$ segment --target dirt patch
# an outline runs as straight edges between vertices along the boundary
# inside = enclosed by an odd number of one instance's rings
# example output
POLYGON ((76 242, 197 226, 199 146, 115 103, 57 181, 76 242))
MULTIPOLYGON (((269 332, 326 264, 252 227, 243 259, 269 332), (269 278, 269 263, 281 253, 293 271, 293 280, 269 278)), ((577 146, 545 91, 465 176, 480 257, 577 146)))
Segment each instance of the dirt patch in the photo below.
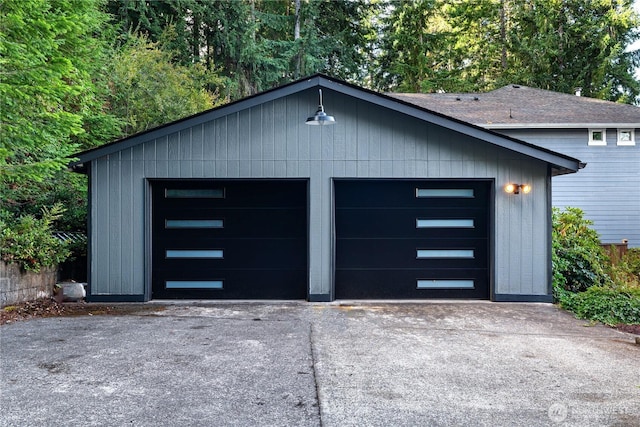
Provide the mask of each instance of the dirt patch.
POLYGON ((164 310, 164 306, 154 305, 124 303, 120 304, 88 303, 81 302, 67 303, 59 303, 51 299, 40 299, 32 301, 8 306, 0 310, 0 325, 36 318, 47 317, 80 316, 105 315, 119 315, 136 314, 164 310))
POLYGON ((620 324, 615 326, 615 328, 621 331, 633 334, 638 335, 640 336, 640 324, 632 325, 620 324))

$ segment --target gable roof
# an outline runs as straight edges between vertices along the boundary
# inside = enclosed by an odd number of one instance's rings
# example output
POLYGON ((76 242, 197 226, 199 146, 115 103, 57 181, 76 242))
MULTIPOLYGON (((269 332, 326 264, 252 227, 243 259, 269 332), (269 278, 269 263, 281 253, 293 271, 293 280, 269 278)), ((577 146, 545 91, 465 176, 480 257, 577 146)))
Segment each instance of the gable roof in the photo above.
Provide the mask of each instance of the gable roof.
POLYGON ((426 94, 404 93, 389 93, 391 97, 398 99, 490 129, 525 128, 587 128, 591 127, 640 128, 640 107, 528 87, 519 85, 508 85, 499 89, 485 93, 444 93, 426 94))
POLYGON ((271 101, 311 89, 318 88, 333 91, 414 117, 509 150, 546 162, 551 165, 553 175, 557 175, 575 172, 584 166, 579 160, 511 137, 500 134, 429 109, 418 104, 362 88, 321 74, 317 74, 243 99, 136 134, 114 142, 75 154, 76 160, 69 165, 74 169, 82 173, 85 169, 84 164, 104 156, 115 153, 164 136, 231 114, 271 101))

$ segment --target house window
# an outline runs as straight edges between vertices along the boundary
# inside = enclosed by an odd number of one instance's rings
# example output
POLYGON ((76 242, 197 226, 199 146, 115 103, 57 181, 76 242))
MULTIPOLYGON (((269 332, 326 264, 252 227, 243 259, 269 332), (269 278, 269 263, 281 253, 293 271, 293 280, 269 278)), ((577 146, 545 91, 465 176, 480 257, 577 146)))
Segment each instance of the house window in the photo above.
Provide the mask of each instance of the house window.
POLYGON ((589 132, 589 145, 600 146, 605 146, 606 144, 606 130, 602 129, 590 129, 589 132))
POLYGON ((631 146, 635 145, 634 130, 632 129, 618 129, 617 140, 617 145, 622 146, 631 146))

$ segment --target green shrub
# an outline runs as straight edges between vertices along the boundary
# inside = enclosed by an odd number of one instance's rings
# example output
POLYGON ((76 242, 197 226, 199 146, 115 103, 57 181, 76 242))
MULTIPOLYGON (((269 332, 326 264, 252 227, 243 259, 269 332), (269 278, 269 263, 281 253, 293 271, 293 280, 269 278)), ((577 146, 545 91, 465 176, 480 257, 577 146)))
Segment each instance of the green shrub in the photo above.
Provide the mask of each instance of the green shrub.
POLYGON ((43 267, 53 267, 66 259, 70 253, 67 244, 55 238, 52 234, 53 223, 60 218, 64 210, 60 204, 56 204, 49 209, 43 207, 41 218, 37 218, 32 215, 24 215, 13 222, 7 219, 7 215, 0 216, 0 259, 6 262, 14 262, 19 264, 24 270, 37 272, 43 267))
POLYGON ((556 288, 556 295, 561 307, 573 312, 578 318, 598 321, 608 325, 625 324, 640 324, 640 288, 636 287, 613 287, 593 286, 583 292, 574 293, 561 288, 556 288))
POLYGON ((571 311, 579 318, 602 322, 609 325, 624 324, 640 324, 640 248, 631 249, 621 258, 616 258, 617 251, 612 251, 612 259, 608 256, 606 250, 601 247, 597 233, 590 227, 592 222, 585 219, 580 209, 568 208, 562 212, 555 208, 553 210, 552 252, 554 296, 562 308, 571 311))
POLYGON ((640 284, 640 248, 630 248, 627 252, 621 259, 619 265, 623 269, 628 273, 633 276, 639 286, 640 284))
POLYGON ((563 212, 554 207, 552 214, 552 251, 553 283, 555 287, 575 292, 584 291, 592 286, 607 285, 612 283, 607 273, 609 262, 608 258, 600 243, 597 232, 590 227, 592 222, 584 218, 582 210, 575 208, 566 208, 563 212))

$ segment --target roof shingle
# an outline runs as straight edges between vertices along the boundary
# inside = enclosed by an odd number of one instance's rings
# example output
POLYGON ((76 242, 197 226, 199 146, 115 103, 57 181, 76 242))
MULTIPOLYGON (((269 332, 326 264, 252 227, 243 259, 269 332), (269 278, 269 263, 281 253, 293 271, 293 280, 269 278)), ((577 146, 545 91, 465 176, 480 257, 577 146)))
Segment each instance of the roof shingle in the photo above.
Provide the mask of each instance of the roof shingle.
POLYGON ((446 93, 426 94, 404 93, 389 93, 388 95, 406 102, 477 125, 485 127, 525 127, 521 125, 549 125, 549 127, 574 127, 580 125, 619 124, 627 126, 640 127, 640 107, 544 90, 518 85, 508 85, 499 89, 485 93, 446 93))

